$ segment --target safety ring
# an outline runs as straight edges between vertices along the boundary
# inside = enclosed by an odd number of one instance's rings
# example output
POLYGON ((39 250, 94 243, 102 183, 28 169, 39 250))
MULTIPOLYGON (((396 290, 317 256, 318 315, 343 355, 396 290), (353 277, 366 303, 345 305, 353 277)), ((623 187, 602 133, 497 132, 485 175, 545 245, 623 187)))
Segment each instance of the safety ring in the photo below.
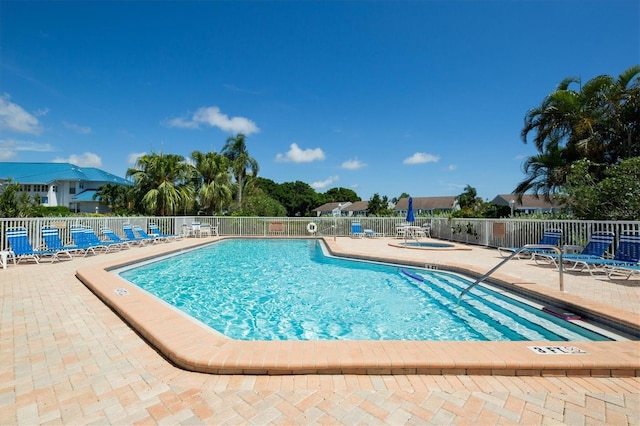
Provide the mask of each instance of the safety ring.
POLYGON ((317 231, 317 227, 316 223, 312 222, 311 222, 307 224, 307 231, 310 233, 316 233, 317 231))

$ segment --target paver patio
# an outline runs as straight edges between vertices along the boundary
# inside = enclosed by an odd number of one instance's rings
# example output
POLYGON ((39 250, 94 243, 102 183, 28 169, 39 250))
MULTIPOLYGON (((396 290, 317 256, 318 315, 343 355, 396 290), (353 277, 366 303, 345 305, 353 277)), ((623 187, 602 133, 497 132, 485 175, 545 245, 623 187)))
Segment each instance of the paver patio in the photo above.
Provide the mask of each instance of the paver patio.
MULTIPOLYGON (((459 375, 212 375, 183 371, 163 357, 75 277, 75 270, 113 260, 130 258, 132 253, 150 255, 172 248, 194 244, 193 239, 50 264, 19 264, 0 271, 1 316, 0 321, 0 424, 86 423, 132 424, 137 423, 202 424, 447 424, 451 423, 506 424, 640 424, 640 380, 636 377, 534 377, 459 375)), ((338 237, 334 248, 359 255, 394 256, 426 263, 448 262, 474 264, 487 270, 497 262, 496 253, 476 247, 472 252, 429 252, 388 247, 388 239, 353 240, 338 237)), ((626 311, 632 317, 640 312, 640 279, 611 282, 604 278, 592 278, 584 274, 566 274, 565 281, 566 294, 626 311)), ((519 260, 505 266, 503 274, 526 279, 557 290, 557 273, 519 260)))

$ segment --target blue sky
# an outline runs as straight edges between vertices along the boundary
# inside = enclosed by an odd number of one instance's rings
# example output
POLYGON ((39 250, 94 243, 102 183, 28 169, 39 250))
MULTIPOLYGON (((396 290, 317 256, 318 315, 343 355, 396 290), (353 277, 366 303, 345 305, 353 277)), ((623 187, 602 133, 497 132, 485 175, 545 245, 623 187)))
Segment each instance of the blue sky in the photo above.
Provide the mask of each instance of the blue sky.
POLYGON ((189 156, 192 151, 220 151, 229 135, 244 131, 249 152, 260 164, 259 175, 279 183, 300 180, 323 192, 333 187, 351 188, 366 200, 376 193, 393 198, 404 192, 417 196, 459 195, 470 184, 485 199, 511 192, 524 177, 521 163, 536 150, 519 139, 524 116, 566 76, 579 76, 584 82, 600 74, 616 75, 640 61, 640 4, 637 0, 475 1, 193 1, 109 1, 1 1, 0 6, 0 161, 64 161, 97 168, 122 176, 141 153, 161 152, 189 156))

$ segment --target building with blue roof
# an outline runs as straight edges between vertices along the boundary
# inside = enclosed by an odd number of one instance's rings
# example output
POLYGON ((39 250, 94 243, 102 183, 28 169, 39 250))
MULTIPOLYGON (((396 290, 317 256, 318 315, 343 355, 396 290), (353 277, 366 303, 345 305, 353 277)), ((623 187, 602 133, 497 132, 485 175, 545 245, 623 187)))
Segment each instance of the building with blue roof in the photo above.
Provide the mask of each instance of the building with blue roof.
POLYGON ((39 196, 43 206, 65 206, 75 213, 108 212, 108 207, 93 198, 97 190, 102 186, 108 183, 122 185, 132 185, 130 181, 97 168, 89 167, 81 167, 68 163, 0 162, 0 183, 11 181, 22 185, 22 191, 32 197, 39 196))

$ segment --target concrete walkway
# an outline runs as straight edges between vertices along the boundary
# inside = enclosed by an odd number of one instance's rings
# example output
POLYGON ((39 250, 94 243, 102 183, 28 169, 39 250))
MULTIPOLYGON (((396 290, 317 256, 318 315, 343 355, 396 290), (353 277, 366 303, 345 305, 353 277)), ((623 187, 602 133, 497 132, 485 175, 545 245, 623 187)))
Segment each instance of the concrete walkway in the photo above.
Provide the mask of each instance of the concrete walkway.
MULTIPOLYGON (((534 377, 427 375, 302 375, 280 376, 212 375, 183 371, 167 361, 74 277, 77 269, 101 263, 107 259, 129 259, 131 252, 124 251, 50 264, 19 264, 0 271, 0 423, 5 424, 230 424, 443 424, 460 423, 493 424, 640 424, 640 380, 636 377, 534 377)), ((612 283, 605 279, 569 273, 565 282, 568 293, 638 314, 639 279, 612 283)), ((438 262, 437 256, 447 256, 446 261, 477 263, 488 268, 496 263, 495 253, 485 249, 471 251, 427 253, 407 250, 398 256, 438 262), (479 260, 481 251, 486 253, 484 261, 479 260)), ((362 254, 372 253, 391 256, 394 249, 386 239, 354 240, 344 238, 334 242, 342 249, 362 254)), ((531 280, 531 274, 547 273, 540 285, 554 286, 553 271, 523 262, 504 271, 531 280)), ((195 244, 192 239, 163 245, 130 249, 151 255, 173 248, 195 244)))

